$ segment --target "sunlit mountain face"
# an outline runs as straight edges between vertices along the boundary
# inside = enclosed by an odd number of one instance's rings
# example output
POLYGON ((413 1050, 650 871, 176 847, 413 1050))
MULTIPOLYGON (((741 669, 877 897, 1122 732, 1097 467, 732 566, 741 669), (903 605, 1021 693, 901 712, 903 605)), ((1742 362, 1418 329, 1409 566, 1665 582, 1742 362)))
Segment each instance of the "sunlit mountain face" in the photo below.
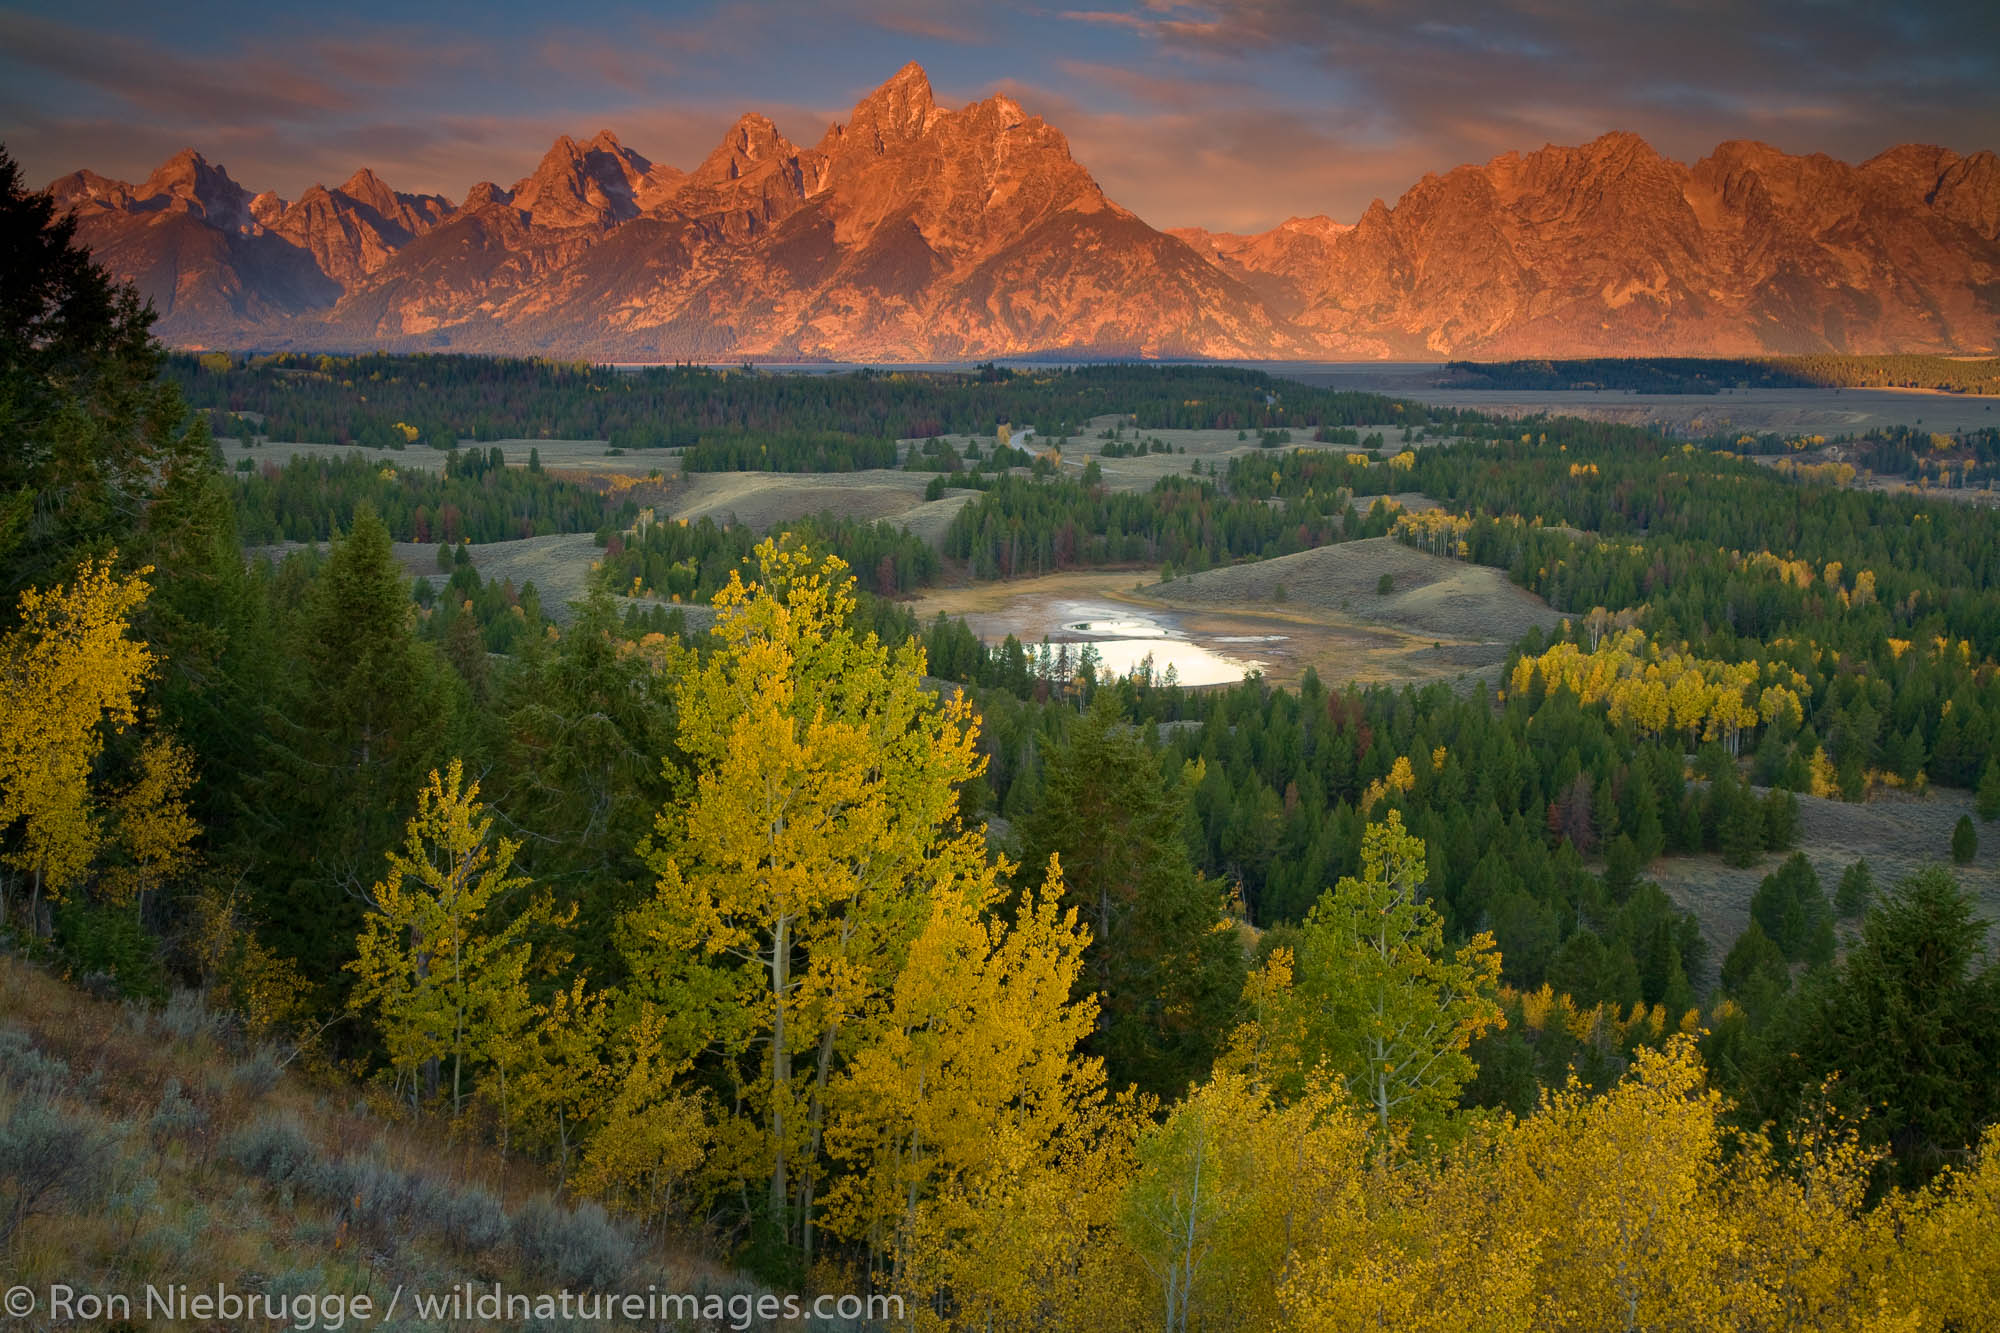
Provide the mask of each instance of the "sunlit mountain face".
POLYGON ((1287 359, 1681 353, 1988 351, 2000 340, 2000 159, 1910 143, 1856 165, 1736 139, 1685 165, 1626 132, 1425 175, 1390 205, 1377 200, 1352 220, 1310 215, 1249 235, 1157 226, 1110 198, 1058 126, 1006 94, 949 109, 910 63, 804 148, 766 115, 746 112, 691 170, 650 159, 605 129, 586 141, 560 137, 530 174, 507 187, 480 181, 459 198, 397 190, 366 166, 334 189, 315 185, 293 200, 252 190, 198 150, 180 152, 136 186, 80 169, 52 185, 99 259, 155 302, 163 336, 185 344, 550 353, 618 360, 718 359, 928 360, 1045 353, 1287 359))

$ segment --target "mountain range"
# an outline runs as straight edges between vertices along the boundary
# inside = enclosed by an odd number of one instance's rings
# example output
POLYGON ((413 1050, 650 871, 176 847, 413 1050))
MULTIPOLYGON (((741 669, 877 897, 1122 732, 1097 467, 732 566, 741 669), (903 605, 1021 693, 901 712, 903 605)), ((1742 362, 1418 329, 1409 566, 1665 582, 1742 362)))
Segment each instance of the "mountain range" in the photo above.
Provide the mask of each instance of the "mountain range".
POLYGON ((1157 229, 1108 198, 1057 130, 1004 95, 947 110, 914 63, 874 91, 810 148, 793 144, 763 115, 746 114, 692 171, 650 161, 605 130, 584 143, 562 136, 522 181, 474 184, 463 200, 397 191, 368 169, 290 201, 246 189, 194 150, 181 152, 136 186, 79 170, 50 185, 101 263, 155 302, 162 337, 185 346, 476 351, 614 360, 946 360, 1027 354, 1302 359, 1847 352, 1992 352, 2000 342, 2000 158, 1907 144, 1857 166, 1737 140, 1688 167, 1624 132, 1425 176, 1391 206, 1377 199, 1352 225, 1312 216, 1252 235, 1157 229))

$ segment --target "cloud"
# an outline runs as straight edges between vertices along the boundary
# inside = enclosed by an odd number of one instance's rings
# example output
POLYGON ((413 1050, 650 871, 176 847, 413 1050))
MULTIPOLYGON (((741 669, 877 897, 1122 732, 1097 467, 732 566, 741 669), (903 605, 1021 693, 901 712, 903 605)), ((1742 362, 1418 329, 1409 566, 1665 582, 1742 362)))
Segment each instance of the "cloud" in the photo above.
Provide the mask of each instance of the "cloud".
POLYGON ((1689 155, 1746 132, 1857 158, 1911 137, 1980 148, 1999 138, 2000 7, 1943 0, 1887 5, 1859 0, 1664 0, 1648 5, 1604 4, 1599 0, 1217 0, 1196 4, 1148 3, 1068 15, 1076 21, 1142 32, 1162 54, 1252 72, 1289 65, 1337 76, 1408 134, 1431 139, 1441 151, 1537 146, 1523 138, 1548 125, 1574 139, 1617 127, 1636 130, 1667 150, 1689 155))
MULTIPOLYGON (((1006 80, 996 87, 1065 132, 1073 153, 1111 197, 1159 228, 1194 226, 1223 231, 1258 231, 1294 216, 1327 214, 1352 223, 1372 197, 1395 197, 1432 165, 1419 145, 1395 138, 1357 114, 1326 115, 1264 104, 1227 103, 1220 98, 1229 85, 1156 78, 1137 86, 1130 110, 1097 110, 1059 87, 1006 80)), ((1058 70, 1098 88, 1109 82, 1089 66, 1072 62, 1058 70)))
POLYGON ((626 93, 655 93, 669 85, 672 78, 685 72, 689 60, 700 53, 705 44, 699 35, 642 21, 615 34, 559 30, 542 35, 535 52, 540 65, 554 74, 614 87, 626 93))
POLYGON ((983 19, 984 9, 972 9, 957 15, 950 14, 949 7, 926 0, 856 0, 853 12, 856 19, 890 33, 962 45, 971 45, 988 39, 992 33, 983 19))
POLYGON ((261 56, 232 60, 225 66, 180 56, 134 39, 14 11, 0 11, 0 59, 24 73, 52 76, 118 98, 146 112, 210 123, 247 117, 298 120, 347 109, 357 104, 353 91, 300 71, 296 65, 261 56))

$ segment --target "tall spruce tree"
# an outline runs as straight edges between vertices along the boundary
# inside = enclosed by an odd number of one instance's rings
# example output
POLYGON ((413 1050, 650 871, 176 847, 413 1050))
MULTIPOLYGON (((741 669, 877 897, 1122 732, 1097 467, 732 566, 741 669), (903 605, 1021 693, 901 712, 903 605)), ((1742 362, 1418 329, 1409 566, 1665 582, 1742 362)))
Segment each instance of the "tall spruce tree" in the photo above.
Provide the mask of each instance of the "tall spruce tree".
POLYGON ((435 650, 414 637, 413 607, 386 528, 365 508, 313 579, 285 648, 299 669, 267 713, 271 735, 258 810, 266 865, 257 874, 275 947, 299 960, 315 982, 336 982, 361 924, 362 904, 384 852, 393 845, 422 776, 438 765, 455 735, 465 688, 435 650))
POLYGON ((1046 763, 1042 801, 1021 825, 1022 868, 1031 878, 1056 854, 1064 867, 1065 899, 1092 934, 1083 979, 1098 995, 1101 1018, 1088 1050, 1104 1058, 1113 1087, 1135 1084, 1146 1091, 1173 1096, 1208 1070, 1243 987, 1244 955, 1223 908, 1223 889, 1195 872, 1185 832, 1189 782, 1163 776, 1158 753, 1117 713, 1112 691, 1101 691, 1046 763))
POLYGON ((177 390, 159 378, 161 351, 149 332, 155 315, 130 287, 113 281, 76 239, 74 218, 59 214, 50 193, 28 191, 18 164, 0 148, 0 442, 0 628, 24 587, 51 587, 74 574, 81 560, 129 546, 164 478, 208 457, 206 432, 189 429, 177 390))
POLYGON ((1986 959, 1987 923, 1975 916, 1971 900, 1947 868, 1931 866, 1902 881, 1869 912, 1860 939, 1836 968, 1814 974, 1773 1019, 1744 1089, 1746 1116, 1787 1124, 1828 1077, 1837 1075, 1832 1098, 1849 1114, 1868 1113, 1859 1130, 1865 1140, 1892 1149, 1898 1173, 1906 1181, 1925 1179, 1975 1145, 1982 1130, 2000 1116, 2000 968, 1986 959))

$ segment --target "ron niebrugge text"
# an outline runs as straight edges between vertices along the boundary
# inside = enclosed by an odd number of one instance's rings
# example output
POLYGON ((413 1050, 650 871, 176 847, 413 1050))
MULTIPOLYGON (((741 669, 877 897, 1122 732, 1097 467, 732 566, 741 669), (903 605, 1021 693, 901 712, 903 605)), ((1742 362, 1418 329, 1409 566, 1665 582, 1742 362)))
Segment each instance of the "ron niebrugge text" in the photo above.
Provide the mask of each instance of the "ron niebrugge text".
POLYGON ((746 1331, 756 1322, 835 1320, 901 1321, 903 1314, 901 1295, 695 1294, 662 1292, 653 1287, 642 1293, 511 1292, 499 1285, 462 1284, 442 1291, 412 1292, 399 1285, 385 1303, 366 1293, 279 1293, 240 1291, 226 1285, 147 1284, 139 1293, 83 1290, 52 1283, 43 1294, 25 1286, 13 1286, 0 1301, 7 1315, 21 1320, 37 1314, 45 1324, 88 1323, 116 1320, 223 1321, 237 1325, 263 1323, 305 1332, 392 1320, 398 1310, 422 1320, 513 1322, 556 1319, 595 1322, 657 1322, 669 1319, 702 1319, 746 1331))

